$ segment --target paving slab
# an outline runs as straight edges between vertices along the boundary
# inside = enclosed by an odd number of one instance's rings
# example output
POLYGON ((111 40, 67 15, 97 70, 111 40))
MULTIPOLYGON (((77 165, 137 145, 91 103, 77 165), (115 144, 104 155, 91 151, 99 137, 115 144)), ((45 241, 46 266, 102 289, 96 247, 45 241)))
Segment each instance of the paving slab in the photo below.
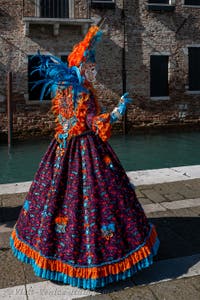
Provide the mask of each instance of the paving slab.
POLYGON ((25 280, 25 277, 22 263, 13 256, 11 252, 11 248, 6 250, 0 250, 0 268, 1 272, 0 281, 0 289, 1 289, 13 286, 24 284, 25 280))
POLYGON ((92 296, 97 294, 97 292, 92 291, 78 288, 67 285, 61 285, 53 283, 49 281, 45 281, 43 282, 30 284, 26 285, 28 300, 41 300, 45 299, 56 300, 76 299, 82 298, 86 296, 92 296))
POLYGON ((179 218, 196 217, 197 223, 199 219, 198 217, 199 217, 200 210, 200 206, 198 207, 193 207, 178 209, 174 209, 173 212, 174 215, 179 218))
POLYGON ((143 192, 146 197, 147 198, 154 202, 155 204, 155 202, 158 203, 166 201, 166 197, 165 199, 162 195, 152 188, 153 189, 147 189, 143 190, 143 192))
POLYGON ((151 204, 155 203, 153 201, 147 198, 142 197, 138 197, 139 202, 143 205, 151 204))
POLYGON ((5 184, 1 184, 0 187, 0 194, 6 195, 4 194, 9 194, 24 193, 28 191, 31 185, 32 181, 29 181, 25 182, 13 183, 5 184))
POLYGON ((192 277, 190 280, 188 277, 185 283, 187 284, 188 281, 190 281, 190 284, 194 286, 199 292, 200 294, 200 276, 194 276, 196 277, 192 277))
POLYGON ((22 286, 17 286, 10 288, 0 289, 0 299, 5 300, 28 300, 26 293, 25 285, 20 285, 22 286))
POLYGON ((200 294, 198 290, 191 284, 191 280, 183 279, 181 280, 177 280, 166 282, 161 283, 156 285, 157 286, 149 286, 149 289, 156 295, 157 299, 174 300, 174 299, 179 300, 199 300, 200 298, 200 294))
POLYGON ((144 194, 139 187, 136 187, 135 190, 138 198, 145 198, 144 194))
POLYGON ((187 199, 181 200, 170 202, 162 202, 162 206, 168 209, 173 210, 184 208, 187 208, 196 207, 200 206, 200 198, 196 198, 194 199, 187 199))
MULTIPOLYGON (((133 288, 124 290, 119 292, 114 292, 108 295, 114 300, 123 300, 121 299, 128 300, 157 300, 157 299, 154 294, 149 288, 150 287, 144 287, 143 289, 136 287, 133 288)), ((91 299, 93 299, 98 300, 96 299, 101 299, 101 298, 97 296, 95 297, 91 297, 91 299)), ((104 299, 103 297, 102 299, 104 299)))
MULTIPOLYGON (((170 188, 168 187, 169 190, 168 193, 163 193, 164 198, 168 199, 166 200, 168 201, 183 200, 185 198, 184 195, 182 195, 179 193, 174 192, 170 193, 170 188)), ((200 192, 198 195, 199 197, 200 192)))
POLYGON ((12 194, 4 194, 0 195, 0 197, 2 201, 2 206, 5 207, 12 207, 13 205, 13 197, 15 200, 15 206, 21 206, 23 203, 27 194, 28 193, 16 193, 12 194))
POLYGON ((42 282, 46 281, 46 280, 42 278, 35 275, 32 267, 30 264, 27 264, 23 263, 23 268, 25 280, 24 284, 35 283, 42 282))
POLYGON ((192 180, 188 180, 188 184, 187 182, 188 187, 192 190, 200 191, 200 183, 198 179, 194 179, 192 180))
POLYGON ((194 190, 200 194, 200 188, 199 179, 191 179, 193 180, 189 180, 179 181, 169 182, 161 183, 159 184, 155 182, 154 184, 142 185, 136 187, 136 191, 138 188, 143 195, 144 191, 145 190, 152 189, 156 191, 158 193, 164 196, 165 195, 170 194, 168 195, 178 194, 179 197, 180 191, 185 192, 191 192, 194 190))
POLYGON ((199 196, 199 191, 195 190, 189 190, 185 191, 187 190, 183 191, 185 190, 180 190, 179 193, 183 196, 184 196, 185 199, 196 198, 200 197, 199 196))
POLYGON ((159 204, 159 203, 156 203, 152 204, 148 204, 143 206, 143 208, 146 214, 153 212, 166 211, 166 208, 159 204))
POLYGON ((200 167, 199 165, 195 165, 193 166, 186 166, 176 167, 172 167, 171 170, 176 172, 177 173, 181 174, 189 178, 198 178, 200 171, 200 167))
POLYGON ((196 207, 191 208, 191 209, 196 215, 196 216, 200 217, 200 206, 196 207))
POLYGON ((11 248, 10 247, 9 242, 9 238, 12 231, 13 227, 15 223, 15 221, 10 221, 9 223, 9 221, 5 223, 0 223, 0 250, 5 249, 11 248))
MULTIPOLYGON (((157 191, 159 193, 163 195, 164 193, 168 193, 169 192, 169 188, 172 184, 172 182, 156 183, 156 182, 152 184, 149 184, 145 185, 145 184, 137 186, 136 189, 142 190, 141 191, 142 194, 143 192, 143 190, 148 189, 153 189, 157 191)), ((185 181, 181 181, 181 184, 184 184, 185 181)))
POLYGON ((182 257, 178 257, 176 258, 159 261, 158 261, 150 267, 139 272, 134 276, 134 282, 138 285, 144 285, 158 283, 162 281, 168 281, 172 279, 189 277, 196 276, 200 276, 200 253, 194 255, 182 257))
POLYGON ((6 232, 10 233, 12 230, 13 226, 14 226, 16 221, 14 220, 10 221, 5 222, 7 223, 0 223, 0 234, 1 232, 8 233, 6 232))
POLYGON ((181 173, 178 174, 174 171, 169 168, 164 168, 166 169, 148 170, 143 171, 143 170, 135 172, 135 171, 128 172, 128 175, 131 181, 137 186, 137 185, 150 184, 167 182, 179 180, 184 180, 186 179, 184 175, 180 174, 181 173))
POLYGON ((11 232, 1 232, 0 235, 0 250, 5 250, 10 248, 9 239, 11 232))

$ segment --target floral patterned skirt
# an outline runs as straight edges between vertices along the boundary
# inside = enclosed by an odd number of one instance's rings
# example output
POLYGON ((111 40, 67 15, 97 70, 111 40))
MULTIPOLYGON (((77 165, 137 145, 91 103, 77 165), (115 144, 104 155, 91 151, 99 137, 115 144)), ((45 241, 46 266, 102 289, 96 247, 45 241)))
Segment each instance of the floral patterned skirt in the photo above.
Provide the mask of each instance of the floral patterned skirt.
POLYGON ((102 140, 92 132, 88 132, 73 138, 69 141, 66 148, 61 148, 55 138, 52 140, 38 168, 14 229, 10 238, 10 242, 14 255, 23 262, 31 264, 36 275, 45 278, 88 289, 94 289, 105 286, 110 283, 128 278, 141 269, 151 265, 159 247, 159 241, 156 231, 155 226, 148 221, 140 204, 137 199, 134 188, 120 162, 110 145, 102 140))

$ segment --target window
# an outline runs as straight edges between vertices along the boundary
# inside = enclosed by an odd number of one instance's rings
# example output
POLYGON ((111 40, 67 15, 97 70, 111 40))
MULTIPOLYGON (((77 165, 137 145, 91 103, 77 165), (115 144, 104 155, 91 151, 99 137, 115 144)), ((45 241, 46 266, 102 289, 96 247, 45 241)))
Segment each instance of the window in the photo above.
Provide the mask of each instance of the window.
POLYGON ((69 18, 69 0, 40 0, 40 17, 43 18, 69 18))
POLYGON ((193 6, 197 5, 195 6, 200 6, 200 0, 185 0, 185 5, 195 5, 193 6))
POLYGON ((165 55, 151 55, 150 60, 150 96, 153 97, 164 97, 169 95, 168 82, 168 62, 169 56, 165 55))
POLYGON ((189 62, 189 90, 192 91, 200 91, 200 47, 190 47, 188 48, 189 62))

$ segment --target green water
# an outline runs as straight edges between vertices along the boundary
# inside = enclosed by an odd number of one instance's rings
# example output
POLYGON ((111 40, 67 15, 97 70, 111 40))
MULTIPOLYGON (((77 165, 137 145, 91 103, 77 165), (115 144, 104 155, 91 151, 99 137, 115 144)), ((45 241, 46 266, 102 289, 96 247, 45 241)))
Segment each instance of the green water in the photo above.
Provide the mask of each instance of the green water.
MULTIPOLYGON (((185 132, 183 133, 146 134, 137 135, 117 136, 112 137, 109 142, 118 156, 122 164, 126 171, 144 170, 189 165, 200 165, 200 132, 185 132)), ((43 139, 37 140, 32 140, 20 142, 16 142, 8 155, 7 144, 0 144, 0 183, 8 183, 26 181, 32 180, 40 161, 48 146, 50 139, 43 139)))

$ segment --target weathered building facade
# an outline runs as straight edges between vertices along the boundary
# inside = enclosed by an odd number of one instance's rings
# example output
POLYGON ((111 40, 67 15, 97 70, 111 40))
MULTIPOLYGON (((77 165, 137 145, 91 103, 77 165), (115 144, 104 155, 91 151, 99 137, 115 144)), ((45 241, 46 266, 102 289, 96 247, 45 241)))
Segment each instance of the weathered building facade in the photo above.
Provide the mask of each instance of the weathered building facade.
MULTIPOLYGON (((6 77, 8 72, 12 72, 13 129, 15 136, 44 135, 52 133, 54 126, 50 100, 39 101, 37 93, 32 92, 28 83, 32 80, 31 73, 33 61, 31 58, 39 49, 42 54, 53 54, 66 61, 67 54, 71 51, 74 44, 80 41, 92 22, 97 22, 104 17, 105 21, 102 27, 104 33, 102 41, 97 47, 98 77, 97 92, 102 103, 107 110, 111 110, 117 103, 124 90, 129 92, 134 101, 129 107, 127 115, 127 126, 129 130, 133 129, 187 126, 198 126, 200 120, 200 0, 194 0, 70 0, 23 0, 16 0, 11 2, 6 0, 0 0, 0 133, 7 133, 6 85, 7 87, 6 77)), ((114 126, 114 131, 121 131, 123 123, 119 123, 114 126)))

